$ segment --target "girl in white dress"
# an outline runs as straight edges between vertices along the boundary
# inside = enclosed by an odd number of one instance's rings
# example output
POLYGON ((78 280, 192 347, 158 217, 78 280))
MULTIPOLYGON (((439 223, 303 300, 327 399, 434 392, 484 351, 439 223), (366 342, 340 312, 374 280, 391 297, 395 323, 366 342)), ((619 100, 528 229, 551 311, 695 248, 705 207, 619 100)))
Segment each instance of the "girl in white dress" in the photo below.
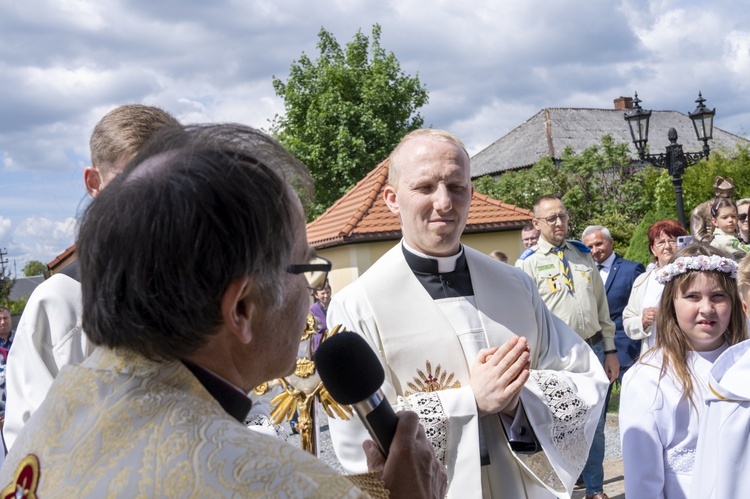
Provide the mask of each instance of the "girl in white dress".
POLYGON ((677 252, 671 263, 658 270, 657 279, 664 284, 657 321, 658 334, 655 345, 625 374, 620 403, 620 421, 626 497, 641 498, 685 498, 689 493, 700 419, 704 406, 702 402, 711 365, 726 348, 746 338, 747 331, 736 282, 737 264, 719 250, 706 245, 691 245, 677 252))

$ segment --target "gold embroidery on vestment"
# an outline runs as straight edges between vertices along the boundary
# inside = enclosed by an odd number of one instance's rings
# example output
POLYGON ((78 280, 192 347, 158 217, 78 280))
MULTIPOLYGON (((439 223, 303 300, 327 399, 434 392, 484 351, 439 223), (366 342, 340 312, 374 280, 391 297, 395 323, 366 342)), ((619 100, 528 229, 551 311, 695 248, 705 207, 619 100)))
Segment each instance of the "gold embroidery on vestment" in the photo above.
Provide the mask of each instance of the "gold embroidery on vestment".
POLYGON ((417 369, 418 377, 414 377, 412 382, 407 382, 407 386, 411 389, 404 392, 405 397, 418 392, 427 393, 446 389, 462 387, 460 381, 453 381, 455 374, 453 373, 448 374, 447 371, 443 371, 440 364, 436 365, 434 375, 432 371, 432 366, 429 360, 425 361, 426 373, 420 369, 417 369))

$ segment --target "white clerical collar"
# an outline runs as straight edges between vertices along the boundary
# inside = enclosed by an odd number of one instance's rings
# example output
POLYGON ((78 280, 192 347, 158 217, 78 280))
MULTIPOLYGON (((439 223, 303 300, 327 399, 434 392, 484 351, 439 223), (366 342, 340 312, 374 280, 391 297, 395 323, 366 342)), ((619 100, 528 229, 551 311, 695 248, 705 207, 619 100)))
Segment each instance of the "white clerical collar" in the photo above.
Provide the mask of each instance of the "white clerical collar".
POLYGON ((463 248, 461 245, 458 254, 445 257, 442 257, 427 255, 412 248, 407 244, 405 240, 402 240, 403 247, 411 253, 421 258, 435 260, 438 264, 438 271, 441 273, 453 272, 456 267, 456 262, 463 253, 463 248))
POLYGON ((613 264, 616 257, 616 254, 613 252, 609 257, 600 264, 602 267, 608 271, 610 270, 613 264))

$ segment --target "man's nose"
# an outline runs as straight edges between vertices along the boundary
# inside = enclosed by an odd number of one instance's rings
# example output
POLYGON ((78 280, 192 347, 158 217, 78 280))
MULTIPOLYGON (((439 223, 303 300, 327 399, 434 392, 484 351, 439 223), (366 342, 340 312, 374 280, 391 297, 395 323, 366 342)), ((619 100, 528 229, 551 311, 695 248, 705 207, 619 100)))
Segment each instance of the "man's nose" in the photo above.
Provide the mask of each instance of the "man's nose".
POLYGON ((436 211, 447 211, 451 209, 452 205, 452 201, 450 193, 447 187, 443 184, 439 184, 435 191, 434 199, 433 203, 436 211))

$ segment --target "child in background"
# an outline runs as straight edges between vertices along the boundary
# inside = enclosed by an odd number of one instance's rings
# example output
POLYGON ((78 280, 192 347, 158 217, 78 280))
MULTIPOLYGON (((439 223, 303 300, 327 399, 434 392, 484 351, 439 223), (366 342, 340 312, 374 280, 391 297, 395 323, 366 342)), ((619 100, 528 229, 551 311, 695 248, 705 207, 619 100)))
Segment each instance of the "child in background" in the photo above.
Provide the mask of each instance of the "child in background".
MULTIPOLYGON (((741 497, 747 495, 750 490, 750 453, 748 447, 750 436, 750 341, 743 341, 724 352, 713 365, 709 377, 709 393, 705 399, 706 406, 700 424, 700 435, 697 448, 691 497, 703 499, 741 497)), ((744 258, 740 264, 737 279, 744 312, 750 318, 750 256, 744 258)))
POLYGON ((717 201, 711 208, 712 222, 715 227, 713 237, 710 243, 711 245, 724 251, 738 261, 742 259, 750 250, 750 246, 742 243, 737 236, 737 231, 739 222, 737 207, 732 199, 722 198, 717 201))
POLYGON ((658 334, 654 348, 645 353, 624 377, 621 395, 620 421, 626 497, 643 498, 685 498, 690 491, 697 439, 704 406, 703 398, 708 392, 707 383, 710 367, 723 351, 747 337, 747 329, 735 280, 738 265, 719 250, 708 246, 695 244, 680 250, 669 264, 658 270, 657 279, 665 284, 659 307, 657 323, 658 334))

